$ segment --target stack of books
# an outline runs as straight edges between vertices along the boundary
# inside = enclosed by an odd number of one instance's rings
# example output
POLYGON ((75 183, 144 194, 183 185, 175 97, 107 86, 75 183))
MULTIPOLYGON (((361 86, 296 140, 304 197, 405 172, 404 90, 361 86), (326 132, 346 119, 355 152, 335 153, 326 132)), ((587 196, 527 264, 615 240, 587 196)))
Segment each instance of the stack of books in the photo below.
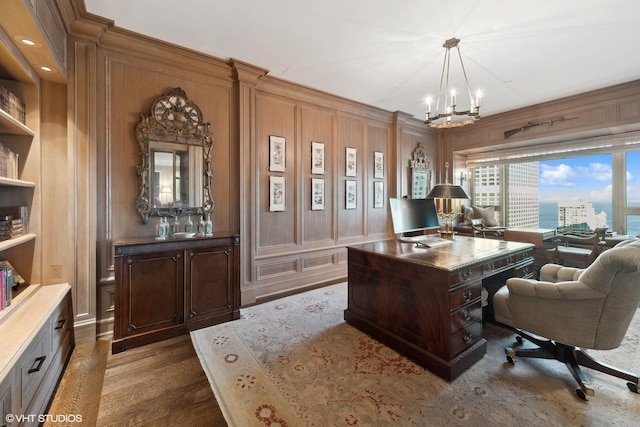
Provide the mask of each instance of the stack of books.
POLYGON ((2 241, 28 234, 29 230, 28 223, 29 225, 29 215, 27 206, 10 206, 6 207, 0 207, 0 241, 2 241))
POLYGON ((10 115, 10 116, 24 124, 26 123, 26 113, 25 104, 15 95, 10 91, 4 87, 0 87, 0 108, 10 115))
POLYGON ((19 156, 7 147, 0 143, 0 176, 13 179, 18 179, 18 160, 19 156))

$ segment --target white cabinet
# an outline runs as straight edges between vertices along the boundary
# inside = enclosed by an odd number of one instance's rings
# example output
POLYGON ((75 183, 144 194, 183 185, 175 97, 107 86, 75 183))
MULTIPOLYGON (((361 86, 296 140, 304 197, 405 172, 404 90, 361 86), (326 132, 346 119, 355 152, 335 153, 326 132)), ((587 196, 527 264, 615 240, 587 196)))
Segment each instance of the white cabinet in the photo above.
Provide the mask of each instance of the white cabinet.
POLYGON ((3 338, 3 345, 0 349, 0 413, 3 422, 7 422, 6 414, 12 414, 14 421, 10 426, 25 426, 38 425, 41 420, 38 416, 43 416, 74 345, 73 322, 70 288, 68 284, 59 284, 46 286, 34 286, 27 298, 20 298, 17 304, 7 315, 0 319, 0 334, 3 338))

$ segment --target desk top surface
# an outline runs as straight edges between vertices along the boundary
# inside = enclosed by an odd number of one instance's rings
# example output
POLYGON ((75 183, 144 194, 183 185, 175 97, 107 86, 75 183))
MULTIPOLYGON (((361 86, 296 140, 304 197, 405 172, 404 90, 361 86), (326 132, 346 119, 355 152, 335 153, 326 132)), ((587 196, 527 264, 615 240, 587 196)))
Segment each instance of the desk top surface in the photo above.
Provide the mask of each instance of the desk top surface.
POLYGON ((347 249, 356 250, 373 253, 383 256, 420 264, 439 269, 452 271, 472 265, 509 255, 520 251, 534 248, 534 244, 490 239, 486 239, 462 236, 456 236, 451 245, 426 248, 417 247, 412 243, 406 243, 395 240, 388 240, 351 246, 347 249))

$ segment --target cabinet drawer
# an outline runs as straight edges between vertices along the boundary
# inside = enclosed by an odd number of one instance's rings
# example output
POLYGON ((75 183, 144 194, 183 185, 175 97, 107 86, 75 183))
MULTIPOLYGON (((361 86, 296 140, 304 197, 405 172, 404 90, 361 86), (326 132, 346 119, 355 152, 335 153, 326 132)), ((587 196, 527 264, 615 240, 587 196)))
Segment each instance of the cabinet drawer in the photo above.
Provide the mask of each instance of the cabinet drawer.
POLYGON ((50 357, 48 335, 49 332, 47 328, 43 328, 37 335, 19 361, 18 365, 20 382, 19 386, 20 404, 21 409, 28 408, 41 383, 45 376, 50 363, 50 357))
POLYGON ((470 303, 476 299, 479 299, 481 295, 481 282, 477 282, 466 286, 460 287, 456 289, 451 291, 450 296, 450 310, 453 311, 462 306, 470 303))
POLYGON ((514 269, 514 277, 521 278, 533 278, 534 268, 534 264, 530 263, 523 266, 517 267, 519 268, 514 269))
POLYGON ((12 372, 0 385, 0 425, 3 426, 8 425, 6 422, 6 415, 13 413, 11 405, 12 399, 12 385, 10 380, 13 378, 12 372))
POLYGON ((453 273, 449 275, 449 286, 451 287, 455 286, 459 284, 467 283, 481 278, 483 274, 483 269, 482 265, 477 265, 472 267, 468 267, 453 273))
POLYGON ((450 347, 451 351, 450 357, 455 356, 482 338, 482 321, 478 321, 468 325, 452 334, 451 335, 451 343, 450 347))
POLYGON ((68 294, 56 309, 55 309, 50 318, 49 327, 52 334, 51 345, 51 353, 54 354, 58 349, 69 333, 70 333, 73 326, 73 320, 71 317, 70 298, 68 294))
POLYGON ((462 328, 467 326, 472 323, 477 322, 482 320, 482 312, 481 301, 477 299, 477 301, 469 305, 463 307, 456 311, 451 314, 450 320, 451 332, 452 334, 456 332, 462 328))

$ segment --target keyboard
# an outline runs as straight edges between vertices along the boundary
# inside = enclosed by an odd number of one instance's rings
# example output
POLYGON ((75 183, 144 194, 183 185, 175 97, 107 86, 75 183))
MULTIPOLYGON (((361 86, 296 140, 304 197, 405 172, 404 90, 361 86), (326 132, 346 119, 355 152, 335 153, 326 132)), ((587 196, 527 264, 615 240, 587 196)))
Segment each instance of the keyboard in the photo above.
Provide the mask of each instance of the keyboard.
POLYGON ((430 248, 433 247, 445 246, 454 243, 450 240, 446 239, 433 235, 422 235, 420 236, 400 237, 398 240, 405 243, 414 243, 418 247, 430 248))

